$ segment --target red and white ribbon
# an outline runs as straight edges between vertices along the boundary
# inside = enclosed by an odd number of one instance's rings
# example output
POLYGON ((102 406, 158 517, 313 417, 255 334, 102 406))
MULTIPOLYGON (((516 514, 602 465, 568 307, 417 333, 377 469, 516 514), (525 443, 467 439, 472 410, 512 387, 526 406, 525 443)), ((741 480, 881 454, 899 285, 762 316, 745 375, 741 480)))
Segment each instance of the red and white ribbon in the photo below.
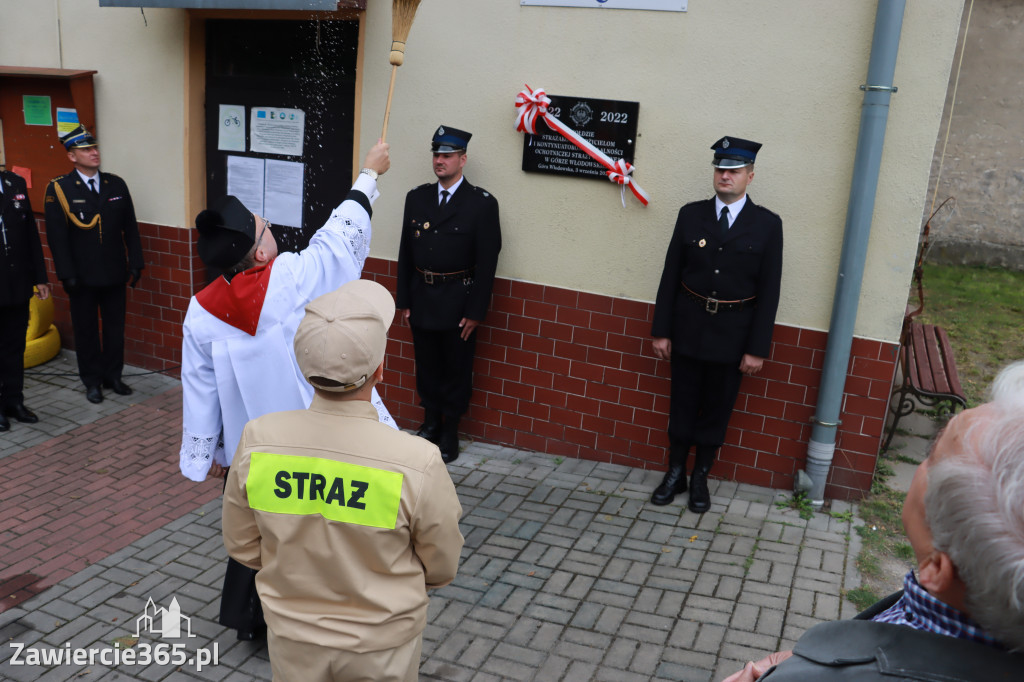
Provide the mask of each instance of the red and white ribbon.
POLYGON ((648 195, 638 186, 632 176, 634 166, 623 159, 613 160, 554 116, 549 113, 550 100, 542 87, 533 91, 528 85, 516 97, 515 105, 517 109, 516 130, 524 133, 537 134, 536 128, 538 119, 544 120, 548 127, 561 135, 607 169, 606 173, 610 180, 622 186, 622 200, 625 207, 625 190, 628 186, 634 196, 645 206, 649 203, 648 195))

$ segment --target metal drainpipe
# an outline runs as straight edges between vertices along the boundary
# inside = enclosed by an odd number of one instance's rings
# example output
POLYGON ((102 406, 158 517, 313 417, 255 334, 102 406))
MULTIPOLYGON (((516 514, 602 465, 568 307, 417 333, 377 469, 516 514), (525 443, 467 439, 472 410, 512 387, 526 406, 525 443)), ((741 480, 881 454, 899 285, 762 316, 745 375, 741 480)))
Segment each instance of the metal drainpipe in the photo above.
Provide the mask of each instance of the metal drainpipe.
POLYGON ((895 92, 893 79, 906 0, 879 0, 866 84, 860 87, 865 91, 845 231, 821 382, 807 458, 806 473, 810 480, 809 498, 816 509, 824 504, 824 491, 834 452, 857 312, 876 193, 891 94, 895 92))

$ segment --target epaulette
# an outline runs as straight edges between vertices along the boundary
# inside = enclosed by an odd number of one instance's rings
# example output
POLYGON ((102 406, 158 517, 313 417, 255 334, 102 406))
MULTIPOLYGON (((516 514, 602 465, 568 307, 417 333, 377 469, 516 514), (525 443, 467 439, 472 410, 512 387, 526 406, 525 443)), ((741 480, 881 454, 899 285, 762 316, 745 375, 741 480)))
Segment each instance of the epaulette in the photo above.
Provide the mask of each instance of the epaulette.
POLYGON ((476 191, 480 193, 485 197, 490 197, 491 195, 488 191, 481 187, 474 184, 473 189, 476 191))
POLYGON ((51 179, 50 183, 54 183, 67 177, 71 174, 65 174, 63 175, 57 176, 51 179))
POLYGON ((773 211, 759 204, 755 204, 756 208, 771 216, 772 216, 781 220, 780 216, 773 211))

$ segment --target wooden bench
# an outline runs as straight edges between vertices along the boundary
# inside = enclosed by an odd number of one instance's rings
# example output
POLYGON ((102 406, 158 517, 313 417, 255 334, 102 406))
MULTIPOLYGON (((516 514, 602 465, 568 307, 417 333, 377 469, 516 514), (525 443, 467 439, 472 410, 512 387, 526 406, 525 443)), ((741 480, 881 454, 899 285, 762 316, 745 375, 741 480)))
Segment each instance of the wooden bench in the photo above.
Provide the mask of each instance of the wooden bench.
POLYGON ((889 408, 894 416, 881 452, 887 451, 895 434, 901 417, 913 412, 918 402, 928 407, 945 406, 948 412, 955 412, 958 407, 964 408, 968 405, 959 380, 952 348, 945 330, 938 326, 916 322, 913 318, 921 309, 917 309, 905 318, 900 351, 900 369, 902 376, 902 383, 894 388, 889 408))
POLYGON ((917 322, 914 318, 924 310, 925 304, 923 282, 923 262, 929 246, 930 222, 945 206, 954 201, 951 197, 943 201, 924 225, 914 270, 913 278, 918 297, 918 305, 916 309, 907 308, 902 327, 899 364, 903 382, 894 388, 889 404, 889 410, 894 416, 881 452, 887 451, 895 434, 901 417, 913 412, 919 403, 927 407, 944 406, 949 414, 968 405, 959 380, 953 351, 945 330, 939 326, 917 322))

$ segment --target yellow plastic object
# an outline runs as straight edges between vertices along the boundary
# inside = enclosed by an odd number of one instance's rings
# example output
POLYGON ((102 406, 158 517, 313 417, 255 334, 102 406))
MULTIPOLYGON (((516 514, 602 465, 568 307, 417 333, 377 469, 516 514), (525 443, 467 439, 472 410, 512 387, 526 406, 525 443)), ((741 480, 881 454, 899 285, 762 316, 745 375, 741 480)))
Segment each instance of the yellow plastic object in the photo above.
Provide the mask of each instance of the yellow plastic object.
POLYGON ((26 338, 30 342, 39 338, 48 333, 53 322, 54 314, 54 302, 52 296, 45 300, 40 300, 37 296, 33 296, 30 300, 29 315, 29 319, 26 338))
POLYGON ((27 368, 33 367, 48 361, 54 357, 59 353, 61 348, 59 332, 55 326, 51 324, 47 332, 38 338, 28 340, 26 343, 26 348, 24 356, 24 367, 27 368))

